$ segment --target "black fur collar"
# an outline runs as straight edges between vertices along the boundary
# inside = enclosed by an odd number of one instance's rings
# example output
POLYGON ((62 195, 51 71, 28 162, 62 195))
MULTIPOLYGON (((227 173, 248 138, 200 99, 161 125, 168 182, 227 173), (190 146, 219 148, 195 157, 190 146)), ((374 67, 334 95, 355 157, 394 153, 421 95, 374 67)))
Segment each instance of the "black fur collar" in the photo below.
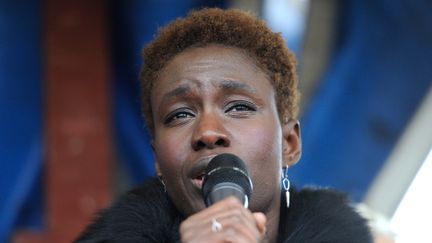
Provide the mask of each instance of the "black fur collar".
POLYGON ((281 203, 281 214, 279 230, 279 238, 278 242, 291 243, 298 243, 302 242, 313 243, 365 243, 372 242, 372 238, 365 220, 356 213, 349 203, 345 195, 330 189, 315 189, 309 188, 298 191, 291 191, 290 209, 287 209, 285 202, 281 203))
MULTIPOLYGON (((168 198, 159 181, 155 179, 121 197, 109 208, 101 212, 94 223, 89 226, 77 240, 77 242, 180 242, 178 227, 183 218, 168 198)), ((290 206, 288 210, 284 201, 281 202, 281 212, 278 242, 295 243, 365 243, 372 242, 370 234, 365 222, 349 205, 345 197, 341 194, 331 190, 323 189, 305 189, 298 192, 293 190, 291 194, 290 206)))

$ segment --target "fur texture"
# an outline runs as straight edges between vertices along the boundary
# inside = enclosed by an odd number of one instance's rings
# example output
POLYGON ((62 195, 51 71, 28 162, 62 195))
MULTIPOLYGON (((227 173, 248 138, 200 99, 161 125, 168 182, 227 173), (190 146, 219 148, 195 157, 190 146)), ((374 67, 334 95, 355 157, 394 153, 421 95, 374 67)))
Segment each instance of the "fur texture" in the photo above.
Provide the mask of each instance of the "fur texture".
MULTIPOLYGON (((180 222, 184 219, 167 197, 160 182, 155 179, 128 193, 122 197, 109 208, 101 212, 94 223, 89 226, 76 241, 80 243, 99 242, 181 242, 178 230, 180 222)), ((290 209, 286 209, 284 200, 281 204, 281 213, 278 242, 291 243, 363 243, 373 242, 365 220, 358 215, 349 204, 345 196, 332 190, 324 189, 305 189, 298 192, 291 191, 290 209)))

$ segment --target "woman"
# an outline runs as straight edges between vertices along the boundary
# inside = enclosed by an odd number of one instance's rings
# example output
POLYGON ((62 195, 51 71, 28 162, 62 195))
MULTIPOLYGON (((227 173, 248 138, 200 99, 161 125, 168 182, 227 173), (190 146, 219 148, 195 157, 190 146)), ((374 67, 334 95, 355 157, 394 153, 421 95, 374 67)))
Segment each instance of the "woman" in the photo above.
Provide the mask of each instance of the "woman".
POLYGON ((190 13, 186 18, 177 20, 162 29, 152 42, 144 48, 144 64, 141 71, 143 110, 152 138, 156 169, 160 177, 128 193, 101 214, 94 223, 83 233, 77 242, 371 242, 369 232, 363 219, 354 212, 343 196, 333 191, 308 189, 300 191, 281 192, 281 179, 288 191, 287 176, 283 167, 288 168, 297 162, 301 153, 300 129, 297 118, 298 96, 294 57, 287 49, 280 35, 272 32, 263 22, 237 10, 204 9, 190 13), (206 208, 201 193, 203 171, 211 159, 221 153, 235 154, 245 162, 253 184, 253 192, 247 209, 236 198, 229 197, 206 208))

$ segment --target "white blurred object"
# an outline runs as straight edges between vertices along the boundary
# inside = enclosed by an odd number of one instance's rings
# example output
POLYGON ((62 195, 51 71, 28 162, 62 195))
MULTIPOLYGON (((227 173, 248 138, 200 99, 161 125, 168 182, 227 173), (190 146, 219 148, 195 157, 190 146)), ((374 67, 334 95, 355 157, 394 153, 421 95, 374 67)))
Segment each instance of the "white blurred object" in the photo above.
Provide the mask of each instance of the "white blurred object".
POLYGON ((265 0, 263 3, 263 17, 273 31, 281 33, 287 43, 289 49, 293 50, 295 53, 299 50, 301 42, 306 25, 307 10, 309 5, 309 0, 265 0))
POLYGON ((402 200, 394 215, 393 219, 391 221, 391 227, 397 234, 396 243, 432 243, 432 188, 431 190, 432 183, 432 149, 419 171, 402 200))
POLYGON ((369 228, 371 229, 374 239, 374 243, 394 243, 395 234, 392 230, 390 225, 390 221, 385 216, 380 213, 373 210, 364 204, 360 203, 361 204, 357 204, 355 208, 360 215, 367 220, 369 228))
POLYGON ((374 210, 380 212, 386 217, 391 219, 391 227, 396 236, 396 243, 432 243, 432 191, 431 187, 432 181, 432 86, 429 91, 386 162, 370 188, 365 198, 364 203, 374 210))

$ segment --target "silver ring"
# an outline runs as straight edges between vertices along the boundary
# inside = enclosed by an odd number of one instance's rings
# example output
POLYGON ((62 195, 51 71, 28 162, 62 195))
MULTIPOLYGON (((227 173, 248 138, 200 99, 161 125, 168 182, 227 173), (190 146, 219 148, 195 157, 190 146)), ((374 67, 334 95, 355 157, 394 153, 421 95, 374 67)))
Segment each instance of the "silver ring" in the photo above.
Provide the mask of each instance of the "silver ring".
POLYGON ((220 223, 214 218, 212 218, 212 227, 211 225, 212 232, 220 232, 223 228, 221 224, 222 223, 220 223))

